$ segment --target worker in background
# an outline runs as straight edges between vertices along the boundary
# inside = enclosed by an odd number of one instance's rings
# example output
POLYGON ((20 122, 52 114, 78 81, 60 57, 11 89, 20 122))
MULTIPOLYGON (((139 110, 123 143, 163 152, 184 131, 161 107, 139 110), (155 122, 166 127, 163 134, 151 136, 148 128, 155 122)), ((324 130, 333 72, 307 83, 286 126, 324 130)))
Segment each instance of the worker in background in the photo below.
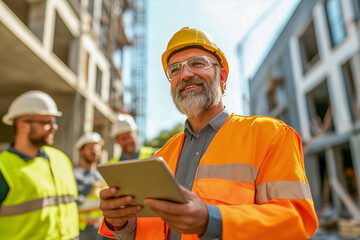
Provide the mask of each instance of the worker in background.
POLYGON ((108 239, 97 233, 102 219, 102 214, 98 207, 99 203, 99 191, 106 185, 96 167, 100 160, 104 141, 98 133, 94 132, 88 132, 90 133, 85 133, 80 137, 76 143, 76 147, 80 154, 80 165, 74 169, 74 174, 78 190, 79 219, 80 235, 80 240, 93 240, 108 239))
POLYGON ((54 135, 58 128, 55 118, 62 115, 53 99, 46 93, 33 90, 24 93, 17 97, 11 104, 6 115, 2 119, 4 123, 13 126, 15 136, 14 141, 7 150, 0 153, 0 239, 8 240, 53 239, 62 240, 77 239, 79 235, 78 218, 78 211, 76 202, 77 194, 77 188, 73 173, 72 163, 64 153, 50 146, 54 143, 54 135))
POLYGON ((123 160, 143 159, 151 157, 155 150, 151 147, 141 146, 138 140, 137 126, 132 116, 125 114, 119 114, 116 121, 113 123, 111 131, 111 136, 117 144, 121 145, 122 152, 120 158, 113 158, 108 162, 117 162, 123 160))
POLYGON ((155 155, 164 157, 180 184, 188 202, 183 204, 157 199, 147 199, 143 202, 160 216, 156 218, 136 218, 135 214, 141 211, 141 206, 130 205, 134 199, 130 196, 114 197, 117 192, 116 188, 106 188, 100 192, 101 201, 100 206, 105 220, 99 231, 103 234, 115 235, 119 239, 223 239, 252 239, 271 240, 308 239, 313 235, 318 225, 310 190, 305 173, 300 136, 290 127, 279 120, 273 118, 256 116, 244 116, 228 113, 222 101, 229 70, 228 64, 225 56, 213 39, 200 29, 185 27, 174 34, 162 56, 163 67, 171 86, 172 97, 178 109, 187 116, 184 131, 172 137, 155 155))

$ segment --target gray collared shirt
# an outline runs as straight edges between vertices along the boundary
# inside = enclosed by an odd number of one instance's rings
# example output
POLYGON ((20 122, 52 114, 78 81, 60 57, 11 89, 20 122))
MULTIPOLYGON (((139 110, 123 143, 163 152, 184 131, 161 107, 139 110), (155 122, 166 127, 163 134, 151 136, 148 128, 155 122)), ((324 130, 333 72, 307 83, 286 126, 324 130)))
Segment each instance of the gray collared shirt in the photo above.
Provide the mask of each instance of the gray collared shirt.
MULTIPOLYGON (((200 160, 216 134, 230 116, 228 112, 225 109, 211 120, 207 125, 200 129, 199 134, 193 132, 189 123, 186 119, 184 133, 185 131, 185 137, 183 145, 176 168, 175 177, 179 183, 191 191, 193 184, 197 168, 200 160)), ((218 207, 211 205, 207 205, 209 217, 208 220, 208 224, 205 233, 199 238, 203 240, 214 239, 221 239, 222 231, 222 224, 221 215, 218 207)), ((134 218, 129 220, 125 227, 119 231, 112 231, 118 239, 135 239, 136 225, 136 218, 134 218)), ((181 240, 181 235, 175 232, 171 231, 170 232, 169 240, 181 240)))
MULTIPOLYGON (((191 191, 195 177, 196 172, 201 158, 207 149, 216 134, 229 117, 229 113, 225 109, 215 117, 206 125, 200 129, 199 134, 194 133, 188 121, 186 119, 184 133, 185 131, 185 137, 182 149, 179 158, 176 169, 175 177, 180 184, 191 191)), ((222 222, 220 212, 216 206, 207 205, 209 217, 207 228, 201 239, 220 239, 222 231, 222 222)), ((174 232, 170 232, 170 240, 177 240, 181 238, 180 234, 174 232)))

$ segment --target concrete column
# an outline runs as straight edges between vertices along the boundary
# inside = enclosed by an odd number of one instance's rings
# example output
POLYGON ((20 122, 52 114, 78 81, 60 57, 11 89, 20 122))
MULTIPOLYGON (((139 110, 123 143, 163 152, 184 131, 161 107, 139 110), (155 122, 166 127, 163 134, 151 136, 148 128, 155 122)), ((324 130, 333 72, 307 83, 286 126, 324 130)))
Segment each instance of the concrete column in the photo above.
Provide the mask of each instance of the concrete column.
POLYGON ((47 51, 52 52, 53 48, 54 36, 55 28, 55 24, 56 16, 53 0, 47 0, 46 4, 45 17, 44 27, 43 38, 43 43, 44 47, 47 51))
POLYGON ((109 68, 105 69, 104 70, 102 76, 102 82, 101 93, 101 97, 103 100, 103 101, 107 102, 109 101, 110 89, 110 73, 109 68))
MULTIPOLYGON (((325 150, 325 155, 327 168, 329 179, 329 180, 333 178, 338 179, 337 165, 336 162, 334 151, 332 148, 329 148, 325 150)), ((331 188, 332 190, 331 192, 334 205, 338 213, 341 213, 342 211, 342 206, 340 197, 339 197, 335 191, 331 188)))
POLYGON ((323 190, 322 192, 321 185, 320 172, 318 160, 314 155, 305 156, 305 157, 304 161, 306 173, 311 191, 311 192, 315 206, 316 209, 322 206, 322 196, 323 190))
POLYGON ((346 92, 344 84, 341 66, 335 64, 329 70, 330 72, 328 80, 328 87, 331 105, 332 109, 332 113, 335 129, 337 133, 344 133, 350 131, 352 128, 352 122, 346 96, 346 92))
POLYGON ((360 196, 360 160, 359 162, 360 156, 360 134, 357 134, 350 138, 350 149, 352 157, 352 161, 355 173, 355 175, 357 186, 357 191, 358 195, 357 197, 359 200, 360 196))
POLYGON ((85 107, 85 113, 84 124, 83 128, 84 132, 89 132, 93 130, 94 111, 94 107, 90 101, 86 100, 85 107))
POLYGON ((289 48, 290 50, 291 64, 292 64, 294 84, 296 93, 296 100, 298 108, 300 125, 302 137, 306 142, 311 136, 307 106, 306 100, 306 96, 304 86, 304 81, 302 73, 302 63, 300 49, 300 45, 297 36, 293 36, 290 40, 289 48))
POLYGON ((98 39, 100 35, 100 24, 102 9, 102 0, 93 0, 94 2, 93 22, 93 30, 94 32, 98 39))
POLYGON ((342 11, 345 25, 347 25, 353 21, 355 17, 354 7, 352 1, 353 0, 341 0, 342 11))
MULTIPOLYGON (((79 137, 83 134, 83 129, 85 125, 82 121, 82 118, 84 118, 83 113, 84 115, 84 100, 82 96, 77 92, 75 95, 73 106, 74 106, 73 111, 73 126, 74 124, 73 131, 73 146, 74 146, 79 137)), ((80 160, 79 157, 79 153, 75 146, 73 149, 73 154, 72 152, 73 157, 72 160, 74 165, 78 165, 80 160)))

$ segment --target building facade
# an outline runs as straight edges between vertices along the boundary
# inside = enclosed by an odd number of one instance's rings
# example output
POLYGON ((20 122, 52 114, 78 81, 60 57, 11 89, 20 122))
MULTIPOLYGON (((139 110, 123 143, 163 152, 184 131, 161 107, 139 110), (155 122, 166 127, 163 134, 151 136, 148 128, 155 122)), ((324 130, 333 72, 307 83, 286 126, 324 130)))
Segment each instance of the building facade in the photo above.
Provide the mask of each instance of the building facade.
POLYGON ((305 166, 317 211, 320 218, 325 209, 332 208, 337 212, 338 217, 354 217, 354 210, 360 207, 359 203, 360 195, 360 0, 302 0, 281 33, 249 84, 251 114, 266 115, 281 119, 295 129, 302 137, 304 150, 305 166))
MULTIPOLYGON (((131 44, 125 33, 123 18, 124 12, 131 8, 131 2, 124 0, 1 0, 0 8, 0 116, 4 115, 12 101, 23 92, 30 90, 41 90, 53 97, 63 115, 58 120, 59 129, 55 136, 55 142, 54 146, 64 151, 76 165, 79 156, 74 146, 76 141, 83 132, 95 131, 101 134, 105 141, 105 150, 102 160, 106 160, 114 154, 114 145, 109 135, 111 123, 115 121, 117 113, 123 110, 122 66, 115 60, 115 56, 120 59, 124 47, 131 44)), ((6 148, 13 139, 12 129, 0 122, 0 149, 6 148)))

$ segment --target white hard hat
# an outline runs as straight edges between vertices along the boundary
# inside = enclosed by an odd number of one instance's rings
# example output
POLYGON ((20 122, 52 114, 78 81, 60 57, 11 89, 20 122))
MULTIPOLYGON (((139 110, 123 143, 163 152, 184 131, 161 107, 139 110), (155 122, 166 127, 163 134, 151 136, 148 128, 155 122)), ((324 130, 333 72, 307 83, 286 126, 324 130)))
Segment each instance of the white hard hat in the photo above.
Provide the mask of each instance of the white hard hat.
POLYGON ((57 108, 55 101, 47 94, 41 91, 33 90, 24 93, 19 96, 11 103, 7 113, 3 116, 2 120, 5 124, 9 125, 13 125, 14 119, 21 116, 28 115, 42 115, 61 116, 62 114, 57 108))
POLYGON ((85 144, 92 143, 99 143, 102 147, 104 143, 104 142, 100 135, 96 132, 88 132, 90 133, 85 133, 80 137, 76 143, 76 147, 77 149, 81 149, 85 144))
POLYGON ((111 137, 114 138, 119 134, 126 132, 135 131, 137 130, 137 126, 134 120, 130 115, 126 114, 119 114, 116 121, 112 125, 111 133, 111 137))

